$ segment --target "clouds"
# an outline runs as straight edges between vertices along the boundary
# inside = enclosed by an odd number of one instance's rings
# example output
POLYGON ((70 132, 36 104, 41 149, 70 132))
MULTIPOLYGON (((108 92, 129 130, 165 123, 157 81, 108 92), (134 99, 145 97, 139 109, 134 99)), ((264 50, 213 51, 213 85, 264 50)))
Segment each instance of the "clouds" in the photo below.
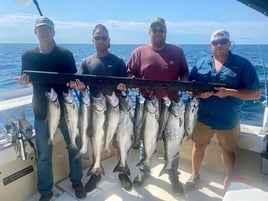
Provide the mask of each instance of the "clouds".
MULTIPOLYGON (((259 44, 267 44, 268 40, 268 21, 262 20, 250 21, 248 20, 244 21, 241 20, 237 21, 230 21, 226 22, 216 21, 167 21, 168 32, 167 41, 171 43, 190 44, 208 44, 211 32, 219 28, 228 30, 231 35, 231 39, 237 43, 253 43, 242 38, 248 38, 259 44)), ((59 43, 91 43, 91 33, 94 26, 98 23, 102 23, 108 27, 110 34, 112 43, 123 44, 141 44, 148 43, 149 39, 148 32, 149 22, 138 21, 105 19, 92 21, 77 21, 65 20, 55 17, 51 17, 55 24, 56 35, 55 40, 59 43)), ((16 14, 18 15, 6 15, 0 16, 0 43, 36 43, 37 41, 33 31, 35 22, 37 15, 16 14)))

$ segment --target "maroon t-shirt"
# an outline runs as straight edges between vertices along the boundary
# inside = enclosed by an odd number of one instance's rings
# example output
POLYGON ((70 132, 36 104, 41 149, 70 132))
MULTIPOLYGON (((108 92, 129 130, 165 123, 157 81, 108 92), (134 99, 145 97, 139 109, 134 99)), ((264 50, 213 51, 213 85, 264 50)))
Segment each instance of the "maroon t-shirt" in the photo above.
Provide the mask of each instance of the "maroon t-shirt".
MULTIPOLYGON (((136 78, 140 78, 158 80, 179 80, 184 76, 189 74, 188 66, 186 60, 184 53, 181 47, 174 45, 168 44, 161 50, 155 50, 149 45, 140 46, 133 51, 127 65, 127 70, 128 74, 134 75, 136 78)), ((155 94, 159 100, 166 95, 170 98, 178 98, 178 91, 157 90, 151 91, 153 90, 146 90, 142 89, 141 92, 143 96, 147 97, 151 97, 155 94)))

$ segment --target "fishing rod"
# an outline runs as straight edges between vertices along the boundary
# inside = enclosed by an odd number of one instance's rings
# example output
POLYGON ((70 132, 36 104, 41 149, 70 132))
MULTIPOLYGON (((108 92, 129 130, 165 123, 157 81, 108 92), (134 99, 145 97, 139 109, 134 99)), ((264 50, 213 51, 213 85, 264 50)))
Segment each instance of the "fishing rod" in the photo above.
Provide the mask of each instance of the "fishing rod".
POLYGON ((33 2, 35 5, 41 17, 42 16, 43 16, 42 12, 39 6, 39 4, 37 0, 33 0, 33 2))
MULTIPOLYGON (((258 50, 259 56, 262 63, 263 70, 264 76, 264 91, 265 99, 262 103, 262 104, 265 108, 264 113, 263 124, 262 128, 260 132, 260 134, 266 135, 267 139, 268 131, 268 92, 267 81, 267 77, 266 68, 263 56, 260 46, 252 39, 248 38, 242 38, 240 39, 245 39, 250 41, 254 43, 256 46, 258 50)), ((267 151, 268 149, 268 144, 267 146, 267 151)))
POLYGON ((264 90, 265 95, 265 99, 262 103, 265 108, 264 111, 263 124, 262 128, 259 133, 265 136, 263 140, 266 144, 263 151, 260 153, 263 158, 268 159, 268 92, 267 81, 267 77, 266 68, 263 56, 260 46, 254 40, 247 38, 243 38, 252 41, 257 47, 262 64, 264 75, 264 84, 265 92, 264 90))

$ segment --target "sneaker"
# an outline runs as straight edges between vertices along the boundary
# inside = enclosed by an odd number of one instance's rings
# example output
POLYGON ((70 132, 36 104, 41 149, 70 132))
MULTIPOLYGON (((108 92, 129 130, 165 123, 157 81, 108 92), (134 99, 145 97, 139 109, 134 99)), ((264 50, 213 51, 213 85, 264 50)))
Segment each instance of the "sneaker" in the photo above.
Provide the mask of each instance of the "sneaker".
POLYGON ((84 187, 82 183, 82 182, 77 183, 79 184, 72 184, 72 186, 75 192, 76 197, 78 198, 82 198, 86 197, 86 192, 84 187))
POLYGON ((150 174, 148 173, 141 172, 134 178, 133 183, 133 185, 137 187, 139 187, 143 185, 145 179, 149 177, 150 174))
POLYGON ((121 182, 121 187, 127 191, 130 191, 132 188, 132 183, 127 174, 118 173, 120 174, 118 175, 121 182))
POLYGON ((169 176, 169 179, 172 185, 172 189, 175 194, 179 195, 183 194, 184 190, 182 185, 179 180, 179 177, 177 176, 169 176))
POLYGON ((92 174, 89 180, 86 184, 85 188, 86 192, 90 192, 95 189, 97 184, 101 179, 101 175, 93 174, 92 174))
POLYGON ((187 191, 191 191, 195 190, 196 186, 200 179, 200 178, 199 174, 198 176, 191 176, 186 183, 185 188, 187 191))
POLYGON ((41 195, 41 197, 40 197, 39 201, 50 201, 53 196, 53 193, 51 192, 48 194, 41 195))

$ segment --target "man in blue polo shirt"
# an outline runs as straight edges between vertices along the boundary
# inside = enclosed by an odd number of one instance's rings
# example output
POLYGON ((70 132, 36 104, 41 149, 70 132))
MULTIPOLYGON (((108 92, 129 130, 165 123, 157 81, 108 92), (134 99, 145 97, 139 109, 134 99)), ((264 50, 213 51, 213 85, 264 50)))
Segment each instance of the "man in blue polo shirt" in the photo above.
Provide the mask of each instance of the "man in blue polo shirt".
POLYGON ((230 179, 235 161, 235 153, 238 143, 238 138, 240 131, 240 110, 244 100, 255 100, 260 98, 260 84, 255 70, 252 64, 246 59, 234 54, 233 55, 229 49, 231 44, 230 40, 230 36, 228 32, 223 30, 217 30, 212 33, 210 48, 211 46, 212 55, 206 57, 197 62, 190 74, 189 79, 201 82, 213 82, 226 84, 225 87, 216 88, 217 92, 208 92, 196 94, 188 93, 191 95, 197 96, 200 100, 198 115, 198 120, 194 131, 193 138, 194 144, 192 152, 192 175, 186 183, 185 189, 191 191, 195 189, 200 177, 199 170, 204 156, 205 150, 212 137, 216 134, 221 148, 221 153, 224 166, 225 177, 224 182, 225 188, 230 179))

